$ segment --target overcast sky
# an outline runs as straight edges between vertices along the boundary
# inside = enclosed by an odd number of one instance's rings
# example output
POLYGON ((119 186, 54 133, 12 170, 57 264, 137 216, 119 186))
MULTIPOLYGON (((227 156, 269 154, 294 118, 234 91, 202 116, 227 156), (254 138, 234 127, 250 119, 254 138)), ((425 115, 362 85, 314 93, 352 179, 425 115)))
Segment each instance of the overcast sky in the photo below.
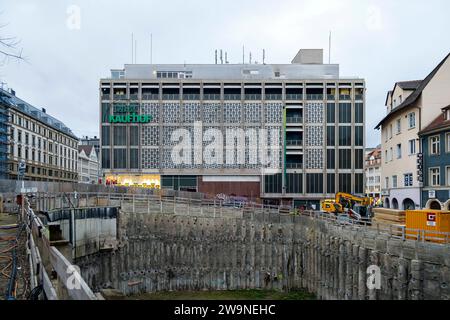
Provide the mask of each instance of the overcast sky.
POLYGON ((153 33, 153 63, 214 63, 214 48, 227 50, 230 63, 240 63, 242 59, 242 45, 253 53, 254 60, 262 60, 262 49, 266 48, 266 63, 289 63, 300 48, 325 48, 325 61, 328 61, 328 35, 332 30, 332 47, 331 62, 340 64, 341 76, 356 76, 367 79, 367 146, 376 146, 380 140, 378 131, 372 130, 385 113, 384 105, 386 93, 396 81, 422 79, 450 52, 450 42, 448 37, 450 4, 449 0, 385 0, 280 0, 276 1, 250 0, 192 0, 186 1, 114 0, 2 0, 0 6, 0 24, 8 24, 0 32, 1 36, 17 36, 28 63, 11 61, 0 66, 0 80, 17 91, 17 95, 33 105, 46 108, 48 113, 60 119, 78 135, 98 135, 98 86, 100 78, 108 76, 110 68, 122 68, 124 63, 131 63, 131 33, 137 40, 137 63, 150 63, 150 34, 153 33), (79 8, 80 20, 75 19, 79 8))

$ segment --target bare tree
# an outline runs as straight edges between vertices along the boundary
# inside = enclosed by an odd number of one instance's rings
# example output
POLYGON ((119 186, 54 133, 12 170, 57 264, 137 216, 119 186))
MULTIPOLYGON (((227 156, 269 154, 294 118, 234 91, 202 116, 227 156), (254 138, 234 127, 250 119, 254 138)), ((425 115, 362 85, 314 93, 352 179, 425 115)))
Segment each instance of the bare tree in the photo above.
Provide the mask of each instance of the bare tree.
POLYGON ((15 37, 11 37, 2 35, 1 30, 7 25, 0 25, 0 57, 3 58, 4 62, 11 58, 14 59, 21 60, 25 60, 22 54, 23 49, 19 47, 20 41, 15 37))

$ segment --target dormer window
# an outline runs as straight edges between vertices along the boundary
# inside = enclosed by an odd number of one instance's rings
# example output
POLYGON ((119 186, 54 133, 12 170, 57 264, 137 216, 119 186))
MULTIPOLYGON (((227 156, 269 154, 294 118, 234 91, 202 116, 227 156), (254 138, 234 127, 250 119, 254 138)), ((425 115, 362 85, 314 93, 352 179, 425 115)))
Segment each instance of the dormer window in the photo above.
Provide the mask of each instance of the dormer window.
POLYGON ((445 120, 450 120, 450 108, 446 110, 445 113, 444 118, 445 116, 445 120))

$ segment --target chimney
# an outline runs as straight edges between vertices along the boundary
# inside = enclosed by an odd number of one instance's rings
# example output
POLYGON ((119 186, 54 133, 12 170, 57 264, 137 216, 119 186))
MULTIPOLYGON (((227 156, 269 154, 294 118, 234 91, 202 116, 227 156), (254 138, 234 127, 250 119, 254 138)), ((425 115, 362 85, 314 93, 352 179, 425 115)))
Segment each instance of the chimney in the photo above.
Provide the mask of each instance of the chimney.
POLYGON ((44 108, 42 108, 42 112, 45 113, 46 113, 46 109, 44 108))

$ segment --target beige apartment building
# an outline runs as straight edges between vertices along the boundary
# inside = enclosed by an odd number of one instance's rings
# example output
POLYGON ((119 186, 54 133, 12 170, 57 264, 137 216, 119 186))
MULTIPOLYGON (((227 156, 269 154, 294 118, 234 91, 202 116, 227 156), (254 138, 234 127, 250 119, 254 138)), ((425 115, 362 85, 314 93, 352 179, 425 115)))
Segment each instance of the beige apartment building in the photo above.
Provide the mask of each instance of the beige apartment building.
POLYGON ((381 195, 381 146, 378 147, 367 152, 366 151, 365 166, 366 188, 366 196, 371 197, 375 199, 379 199, 381 195))
POLYGON ((424 206, 421 202, 421 189, 423 185, 423 173, 420 164, 422 153, 421 153, 418 133, 432 122, 441 112, 442 107, 450 104, 450 55, 447 56, 424 80, 397 82, 392 90, 388 92, 386 100, 387 115, 375 128, 381 130, 381 154, 382 158, 381 171, 382 194, 385 207, 396 209, 411 209, 420 208, 424 206))

